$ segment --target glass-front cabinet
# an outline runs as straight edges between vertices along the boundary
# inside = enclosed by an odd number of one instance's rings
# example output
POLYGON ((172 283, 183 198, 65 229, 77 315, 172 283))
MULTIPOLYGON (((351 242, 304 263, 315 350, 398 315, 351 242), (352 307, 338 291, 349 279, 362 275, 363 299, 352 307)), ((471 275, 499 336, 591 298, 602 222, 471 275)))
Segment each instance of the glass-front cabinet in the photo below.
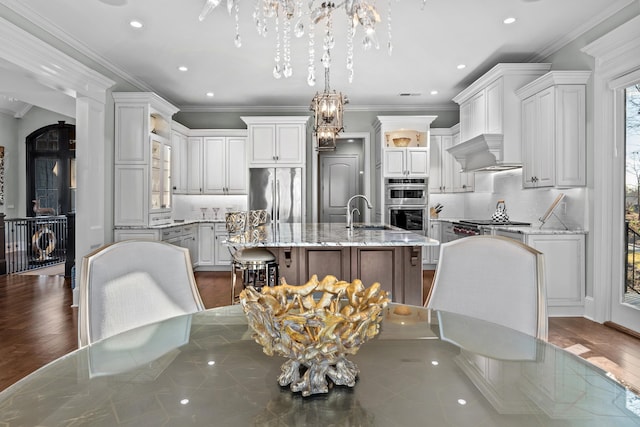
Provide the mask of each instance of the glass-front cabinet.
POLYGON ((151 141, 151 189, 150 194, 151 198, 150 211, 159 212, 171 209, 171 145, 162 138, 152 136, 151 141))

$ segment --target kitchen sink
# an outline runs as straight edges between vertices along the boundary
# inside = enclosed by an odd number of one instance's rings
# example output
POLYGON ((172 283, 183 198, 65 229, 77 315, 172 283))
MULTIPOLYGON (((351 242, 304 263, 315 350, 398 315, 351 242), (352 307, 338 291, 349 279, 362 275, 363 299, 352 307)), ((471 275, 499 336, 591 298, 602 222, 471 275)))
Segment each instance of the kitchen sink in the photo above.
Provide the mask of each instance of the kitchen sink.
POLYGON ((352 229, 373 230, 392 230, 393 228, 389 226, 381 224, 354 224, 352 229))

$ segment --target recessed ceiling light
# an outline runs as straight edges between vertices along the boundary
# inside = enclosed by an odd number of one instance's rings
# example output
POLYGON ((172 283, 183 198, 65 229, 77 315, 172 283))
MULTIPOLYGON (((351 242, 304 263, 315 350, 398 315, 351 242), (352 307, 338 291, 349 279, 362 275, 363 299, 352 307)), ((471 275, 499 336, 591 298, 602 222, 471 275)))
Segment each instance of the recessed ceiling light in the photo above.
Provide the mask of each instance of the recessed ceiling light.
POLYGON ((131 21, 130 22, 130 26, 138 29, 143 27, 143 23, 137 20, 133 20, 131 21))
POLYGON ((178 70, 184 72, 188 71, 188 68, 185 66, 180 66, 179 65, 178 70))
POLYGON ((437 90, 434 90, 430 91, 430 94, 433 95, 437 95, 438 93, 438 91, 437 90))
POLYGON ((206 95, 208 97, 214 97, 214 93, 212 92, 207 92, 206 95))
POLYGON ((464 64, 459 64, 458 66, 457 64, 457 69, 461 69, 459 70, 466 68, 466 65, 464 64))
POLYGON ((502 23, 507 24, 511 24, 515 22, 516 22, 516 18, 512 17, 508 17, 502 21, 504 22, 502 23))

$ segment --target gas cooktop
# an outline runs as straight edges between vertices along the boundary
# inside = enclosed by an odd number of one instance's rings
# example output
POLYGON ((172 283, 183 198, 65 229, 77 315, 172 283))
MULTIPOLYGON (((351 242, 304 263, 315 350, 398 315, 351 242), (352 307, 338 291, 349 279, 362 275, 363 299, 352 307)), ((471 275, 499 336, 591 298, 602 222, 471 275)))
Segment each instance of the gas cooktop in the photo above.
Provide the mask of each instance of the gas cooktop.
POLYGON ((459 223, 463 224, 476 225, 480 226, 481 225, 502 225, 523 226, 529 226, 532 224, 530 223, 514 221, 510 221, 502 222, 490 220, 460 220, 459 223))

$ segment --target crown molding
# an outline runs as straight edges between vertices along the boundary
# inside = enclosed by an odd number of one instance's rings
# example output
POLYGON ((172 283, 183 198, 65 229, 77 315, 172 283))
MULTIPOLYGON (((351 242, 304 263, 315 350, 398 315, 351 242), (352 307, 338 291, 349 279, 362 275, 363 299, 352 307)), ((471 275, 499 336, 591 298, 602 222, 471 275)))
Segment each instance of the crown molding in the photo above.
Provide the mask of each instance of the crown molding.
POLYGON ((72 97, 85 96, 93 99, 103 104, 106 102, 106 90, 115 84, 115 82, 67 55, 0 16, 0 18, 0 46, 0 57, 28 72, 39 82, 49 87, 72 97))
MULTIPOLYGON (((25 2, 16 0, 3 0, 3 5, 36 26, 50 34, 72 48, 76 50, 84 56, 100 65, 125 81, 144 91, 153 92, 156 91, 145 82, 134 77, 129 74, 92 50, 86 45, 66 32, 38 13, 31 7, 25 4, 25 2)), ((111 86, 116 83, 114 81, 111 86)))
POLYGON ((586 85, 591 75, 591 71, 584 71, 558 70, 551 71, 522 87, 515 92, 520 99, 525 99, 539 92, 552 86, 561 85, 586 85))
MULTIPOLYGON (((189 113, 212 113, 229 112, 233 113, 238 112, 278 112, 282 113, 291 112, 310 113, 309 106, 268 106, 270 105, 254 106, 239 105, 233 106, 209 106, 187 105, 180 105, 180 112, 189 113)), ((458 105, 454 104, 420 105, 354 105, 349 104, 345 105, 345 112, 378 112, 382 111, 399 112, 405 111, 414 112, 418 111, 427 112, 458 111, 458 105)))
POLYGON ((14 117, 19 119, 22 118, 32 109, 33 105, 31 104, 26 104, 23 108, 15 112, 14 117))
POLYGON ((566 34, 530 56, 527 60, 527 62, 533 62, 541 60, 550 56, 578 38, 579 37, 618 12, 625 7, 639 0, 616 0, 609 7, 599 14, 595 16, 574 30, 566 34))

